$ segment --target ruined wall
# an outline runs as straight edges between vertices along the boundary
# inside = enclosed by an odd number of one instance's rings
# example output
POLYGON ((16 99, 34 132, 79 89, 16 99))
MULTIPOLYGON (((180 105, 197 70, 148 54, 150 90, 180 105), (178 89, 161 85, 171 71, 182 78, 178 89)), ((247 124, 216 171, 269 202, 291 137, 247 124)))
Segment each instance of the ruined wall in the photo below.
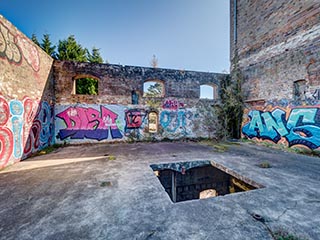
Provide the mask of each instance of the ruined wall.
POLYGON ((50 144, 53 132, 53 115, 52 111, 53 97, 53 90, 51 68, 53 60, 2 16, 0 14, 0 169, 4 167, 24 159, 32 153, 50 144))
POLYGON ((320 112, 319 108, 320 96, 320 2, 316 0, 271 0, 267 1, 249 0, 230 0, 231 38, 231 58, 233 58, 236 49, 239 57, 238 63, 242 72, 244 80, 242 86, 246 107, 242 132, 244 136, 261 141, 267 140, 277 143, 282 143, 288 146, 306 147, 312 149, 317 149, 320 145, 320 112))
POLYGON ((56 141, 59 142, 77 143, 103 141, 151 140, 206 137, 215 137, 216 130, 218 124, 212 124, 217 116, 212 117, 212 106, 219 103, 219 99, 211 100, 200 100, 200 85, 207 84, 215 86, 216 96, 220 89, 220 84, 228 75, 222 74, 139 67, 102 64, 79 63, 63 61, 57 61, 53 64, 56 83, 55 127, 56 141), (90 76, 98 80, 98 95, 82 95, 74 93, 74 84, 78 76, 90 76), (151 79, 163 83, 164 88, 163 97, 143 97, 143 84, 151 79), (133 92, 137 95, 138 102, 132 102, 133 92))

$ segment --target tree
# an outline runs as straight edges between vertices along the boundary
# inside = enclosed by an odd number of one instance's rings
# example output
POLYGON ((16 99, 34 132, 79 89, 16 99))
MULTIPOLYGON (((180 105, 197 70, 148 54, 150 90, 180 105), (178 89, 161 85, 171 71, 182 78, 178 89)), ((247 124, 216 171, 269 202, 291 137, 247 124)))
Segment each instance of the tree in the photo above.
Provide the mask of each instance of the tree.
POLYGON ((87 54, 88 56, 88 61, 91 63, 103 63, 103 59, 100 54, 100 49, 99 49, 95 47, 93 47, 92 50, 91 54, 88 50, 87 54))
POLYGON ((81 62, 88 62, 88 58, 87 55, 88 50, 87 49, 82 47, 76 40, 74 35, 70 35, 67 39, 61 40, 59 40, 58 47, 57 59, 60 60, 74 61, 81 62))
POLYGON ((152 59, 151 59, 150 63, 153 68, 158 68, 158 60, 156 56, 157 55, 153 55, 152 59))
POLYGON ((241 136, 240 130, 242 121, 243 110, 244 106, 241 86, 244 78, 240 69, 239 64, 239 59, 236 51, 234 57, 232 60, 232 69, 231 74, 226 80, 223 84, 222 89, 222 96, 221 96, 223 104, 222 105, 222 116, 224 116, 224 124, 229 136, 235 138, 240 138, 241 136))
POLYGON ((152 82, 152 83, 148 88, 146 92, 143 94, 147 97, 161 97, 162 95, 162 93, 163 89, 162 84, 161 84, 157 82, 152 82))
POLYGON ((82 78, 76 80, 76 94, 80 94, 97 95, 98 93, 98 80, 90 78, 82 78))
POLYGON ((40 44, 35 34, 33 32, 31 39, 36 45, 40 46, 40 44))
POLYGON ((50 35, 48 34, 44 34, 43 36, 42 43, 40 45, 41 48, 49 55, 54 58, 56 58, 56 54, 55 50, 56 46, 52 45, 52 43, 50 39, 50 35))

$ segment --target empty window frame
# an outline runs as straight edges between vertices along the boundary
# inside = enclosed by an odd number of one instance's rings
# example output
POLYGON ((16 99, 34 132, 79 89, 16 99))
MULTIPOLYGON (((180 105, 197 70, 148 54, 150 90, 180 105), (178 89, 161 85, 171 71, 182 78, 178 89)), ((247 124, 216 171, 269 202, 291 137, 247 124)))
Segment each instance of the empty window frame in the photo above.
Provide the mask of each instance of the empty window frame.
POLYGON ((155 112, 150 112, 148 115, 148 127, 149 133, 157 133, 158 131, 158 114, 155 112))
POLYGON ((209 85, 210 84, 205 84, 200 86, 200 99, 208 99, 210 100, 217 99, 217 86, 213 84, 209 85))
POLYGON ((147 80, 149 81, 145 81, 143 85, 143 96, 146 97, 164 97, 164 84, 162 81, 158 80, 147 80))
POLYGON ((131 93, 131 104, 137 105, 138 103, 139 105, 139 96, 138 92, 133 90, 131 93))
POLYGON ((98 93, 99 79, 95 77, 91 76, 78 76, 73 79, 73 94, 92 95, 98 95, 98 93))

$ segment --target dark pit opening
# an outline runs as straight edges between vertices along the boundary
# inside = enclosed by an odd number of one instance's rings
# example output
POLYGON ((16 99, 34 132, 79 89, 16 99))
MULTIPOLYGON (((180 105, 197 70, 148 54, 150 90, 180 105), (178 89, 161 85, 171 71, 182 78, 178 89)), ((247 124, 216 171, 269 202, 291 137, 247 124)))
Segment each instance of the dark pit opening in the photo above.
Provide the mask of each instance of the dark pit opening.
POLYGON ((211 161, 195 161, 193 162, 186 162, 162 164, 154 164, 150 166, 173 202, 178 202, 196 199, 202 199, 212 197, 220 196, 233 193, 253 190, 258 188, 262 188, 263 186, 234 172, 233 170, 227 169, 221 165, 211 161))

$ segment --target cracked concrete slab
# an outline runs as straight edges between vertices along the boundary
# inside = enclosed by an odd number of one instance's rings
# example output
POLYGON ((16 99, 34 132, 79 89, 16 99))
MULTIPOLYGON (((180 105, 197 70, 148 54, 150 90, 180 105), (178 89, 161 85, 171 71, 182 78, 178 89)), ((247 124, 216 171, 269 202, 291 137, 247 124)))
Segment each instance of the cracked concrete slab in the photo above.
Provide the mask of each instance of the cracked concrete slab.
POLYGON ((31 158, 8 168, 0 172, 0 239, 165 239, 272 239, 270 232, 283 229, 307 239, 320 239, 320 159, 291 153, 246 143, 228 145, 226 152, 216 151, 210 146, 189 142, 163 143, 103 144, 62 147, 50 154, 31 158), (205 199, 174 203, 173 204, 149 165, 153 164, 203 160, 212 161, 265 186, 264 188, 205 199), (257 166, 262 162, 269 162, 272 168, 261 168, 257 166), (258 214, 263 217, 264 222, 255 220, 252 214, 258 214))

